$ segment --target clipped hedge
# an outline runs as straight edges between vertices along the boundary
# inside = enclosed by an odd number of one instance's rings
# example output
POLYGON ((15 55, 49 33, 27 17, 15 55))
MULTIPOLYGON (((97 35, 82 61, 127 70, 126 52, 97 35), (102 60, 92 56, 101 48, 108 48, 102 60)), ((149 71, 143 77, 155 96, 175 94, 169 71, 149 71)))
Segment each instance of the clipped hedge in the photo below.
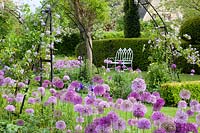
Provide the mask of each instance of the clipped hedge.
MULTIPOLYGON (((116 39, 93 40, 93 62, 96 66, 100 66, 105 65, 103 60, 109 57, 115 57, 116 51, 120 48, 131 48, 133 51, 133 67, 134 69, 139 68, 142 70, 147 70, 147 68, 150 63, 148 59, 149 55, 149 45, 145 45, 143 44, 148 44, 148 40, 150 39, 144 38, 118 38, 116 39)), ((86 49, 84 43, 81 43, 77 46, 76 51, 76 55, 79 56, 85 56, 86 54, 86 49)))
POLYGON ((186 19, 183 23, 180 28, 180 35, 182 38, 183 39, 190 42, 191 43, 200 43, 200 31, 199 33, 200 29, 200 16, 196 16, 194 17, 193 17, 186 19), (189 40, 183 36, 186 34, 187 34, 191 36, 191 40, 189 40))
POLYGON ((179 94, 182 89, 185 89, 190 91, 191 93, 191 99, 193 99, 200 100, 200 81, 188 81, 190 82, 176 83, 178 82, 168 83, 162 84, 160 90, 161 97, 165 99, 166 104, 164 105, 171 106, 177 106, 177 103, 181 100, 179 94))

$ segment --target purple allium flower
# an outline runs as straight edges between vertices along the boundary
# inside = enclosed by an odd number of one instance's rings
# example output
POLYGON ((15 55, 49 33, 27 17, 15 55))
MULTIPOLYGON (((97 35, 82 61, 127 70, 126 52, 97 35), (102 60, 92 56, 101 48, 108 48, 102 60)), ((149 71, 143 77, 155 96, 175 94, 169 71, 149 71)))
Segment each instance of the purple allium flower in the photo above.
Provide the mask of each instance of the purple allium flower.
POLYGON ((183 100, 181 100, 180 102, 179 100, 178 107, 178 108, 182 109, 186 109, 187 107, 187 102, 183 100))
POLYGON ((164 114, 158 111, 155 112, 154 111, 151 117, 152 120, 155 121, 163 121, 165 118, 164 114))
POLYGON ((128 125, 131 126, 136 126, 138 121, 137 119, 129 119, 128 121, 128 125))
POLYGON ((191 94, 189 90, 182 89, 184 90, 181 90, 180 94, 179 94, 182 99, 190 99, 190 96, 191 94))
POLYGON ((152 95, 156 96, 157 99, 160 98, 160 93, 158 92, 153 92, 152 95))
POLYGON ((81 104, 76 104, 74 107, 74 111, 80 113, 82 113, 84 110, 84 106, 81 104))
POLYGON ((171 64, 171 68, 174 69, 176 69, 176 64, 171 64))
POLYGON ((101 84, 104 82, 102 78, 99 76, 94 76, 92 79, 93 84, 94 83, 101 84))
POLYGON ((81 116, 80 116, 76 118, 76 122, 79 123, 83 123, 84 122, 84 118, 81 116))
POLYGON ((189 109, 189 110, 186 111, 186 113, 187 113, 189 117, 194 115, 194 112, 189 109))
POLYGON ((141 73, 142 71, 138 68, 135 70, 137 73, 141 73))
POLYGON ((128 97, 128 100, 132 102, 134 104, 136 101, 137 100, 133 97, 128 97))
POLYGON ((153 132, 156 133, 167 133, 164 128, 160 128, 158 129, 157 129, 153 132))
POLYGON ((81 125, 76 125, 75 130, 77 131, 81 131, 83 129, 81 125))
POLYGON ((170 120, 168 120, 166 121, 161 124, 161 128, 166 129, 164 130, 168 133, 169 132, 170 133, 174 133, 176 130, 176 126, 174 122, 170 120))
POLYGON ((107 92, 111 91, 110 90, 110 88, 108 84, 102 84, 102 85, 107 92))
POLYGON ((196 122, 199 126, 200 125, 200 113, 196 115, 196 122))
POLYGON ((50 93, 54 95, 57 91, 53 88, 51 88, 49 89, 50 93))
POLYGON ((109 117, 106 116, 99 119, 99 124, 100 126, 105 128, 110 126, 111 124, 111 119, 110 121, 109 117))
POLYGON ((163 106, 165 103, 164 99, 160 98, 158 99, 157 100, 155 104, 153 104, 153 111, 160 111, 163 106))
POLYGON ((82 97, 77 95, 75 96, 74 96, 73 100, 73 104, 76 105, 77 104, 81 104, 82 102, 82 97))
POLYGON ((105 92, 105 90, 103 86, 101 85, 97 85, 94 87, 94 91, 95 95, 103 95, 105 92))
POLYGON ((128 100, 124 100, 121 105, 121 110, 127 112, 133 111, 132 110, 133 106, 132 102, 128 100))
POLYGON ((140 94, 136 92, 133 92, 133 91, 127 96, 129 97, 133 97, 138 100, 142 99, 140 98, 140 94))
POLYGON ((32 92, 32 96, 34 97, 38 97, 38 92, 32 92))
POLYGON ((31 104, 35 104, 36 103, 36 99, 31 97, 28 99, 28 103, 31 104))
POLYGON ((176 112, 175 121, 177 123, 187 123, 188 118, 188 114, 181 110, 179 110, 176 112))
POLYGON ((72 81, 70 85, 68 86, 71 88, 79 88, 80 86, 80 82, 78 81, 72 81))
POLYGON ((131 84, 132 91, 137 92, 142 92, 146 90, 146 85, 145 81, 141 78, 136 78, 136 79, 132 81, 132 86, 131 84))
POLYGON ((113 123, 113 128, 116 130, 125 130, 126 128, 126 122, 122 119, 117 119, 119 120, 113 123))
POLYGON ((151 124, 150 120, 149 120, 145 118, 141 118, 140 120, 139 118, 137 125, 139 129, 150 129, 151 128, 151 124))
POLYGON ((140 100, 144 102, 150 103, 151 99, 151 94, 148 92, 143 92, 141 95, 141 99, 140 100))
POLYGON ((140 118, 138 117, 142 117, 146 114, 147 110, 146 106, 141 103, 134 103, 133 106, 133 114, 134 116, 140 118))
POLYGON ((198 128, 196 124, 190 123, 186 123, 187 131, 186 130, 187 133, 191 132, 194 133, 198 133, 198 128))
POLYGON ((25 112, 29 114, 33 114, 34 113, 34 109, 30 108, 28 109, 26 109, 25 112))
POLYGON ((23 126, 24 124, 24 120, 20 119, 18 120, 17 120, 16 124, 19 126, 23 126))
POLYGON ((8 95, 7 94, 3 94, 2 97, 3 99, 7 99, 8 97, 8 95))
POLYGON ((38 90, 43 97, 45 94, 45 88, 43 87, 38 87, 38 90))
POLYGON ((200 103, 196 100, 191 100, 190 103, 190 107, 194 106, 199 104, 200 103))
POLYGON ((40 81, 41 77, 40 76, 36 76, 35 79, 36 81, 40 81))
POLYGON ((11 105, 7 105, 5 108, 6 110, 10 112, 14 112, 15 110, 15 106, 11 105))
POLYGON ((53 81, 53 85, 58 88, 60 88, 60 89, 64 87, 64 84, 62 80, 58 79, 54 79, 53 81))
POLYGON ((20 93, 19 92, 16 96, 15 101, 19 103, 21 103, 23 101, 24 95, 20 93))
POLYGON ((116 101, 116 103, 121 104, 122 104, 123 100, 122 98, 118 98, 116 101))
POLYGON ((66 127, 66 125, 64 121, 60 120, 56 122, 56 128, 60 130, 64 130, 66 127))
POLYGON ((85 129, 85 133, 97 133, 97 131, 95 131, 96 125, 94 124, 88 124, 85 129))
POLYGON ((112 111, 108 113, 107 116, 113 124, 115 122, 118 121, 119 117, 115 112, 114 112, 112 111))
POLYGON ((150 97, 150 103, 155 104, 157 100, 156 96, 152 95, 150 97))
POLYGON ((54 96, 50 96, 47 101, 48 101, 48 103, 52 104, 50 103, 55 104, 57 103, 57 98, 54 96))
POLYGON ((15 99, 12 97, 8 97, 7 100, 9 103, 13 102, 15 99))
POLYGON ((105 101, 101 101, 98 105, 99 107, 106 108, 110 107, 109 103, 105 101))
POLYGON ((68 75, 66 75, 63 77, 63 81, 67 81, 71 79, 70 78, 68 75))
MULTIPOLYGON (((106 72, 110 72, 110 68, 106 68, 106 72)), ((110 80, 111 80, 111 79, 110 78, 110 80)))
POLYGON ((22 82, 19 82, 18 85, 19 88, 24 88, 25 86, 26 85, 22 82))

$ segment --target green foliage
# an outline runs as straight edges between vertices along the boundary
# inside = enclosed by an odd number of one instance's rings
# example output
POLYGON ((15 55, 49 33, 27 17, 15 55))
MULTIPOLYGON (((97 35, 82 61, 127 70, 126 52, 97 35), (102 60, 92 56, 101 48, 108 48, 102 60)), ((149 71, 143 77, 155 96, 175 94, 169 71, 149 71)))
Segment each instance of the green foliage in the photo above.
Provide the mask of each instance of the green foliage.
MULTIPOLYGON (((134 69, 139 68, 142 70, 147 70, 147 67, 149 64, 148 58, 149 54, 149 45, 147 45, 148 40, 149 39, 143 38, 117 38, 115 39, 94 40, 93 43, 93 61, 96 66, 100 66, 105 65, 103 60, 109 57, 115 57, 116 51, 120 48, 131 48, 133 51, 133 67, 134 69), (144 45, 145 43, 146 45, 144 45)), ((79 56, 85 56, 86 50, 84 49, 86 49, 83 43, 81 43, 77 46, 76 51, 76 55, 79 56)))
POLYGON ((80 34, 76 33, 72 33, 74 34, 66 35, 62 38, 62 42, 58 43, 55 44, 55 50, 56 48, 55 54, 60 55, 71 56, 75 55, 75 48, 82 40, 80 36, 80 34))
POLYGON ((135 4, 134 0, 125 0, 124 3, 124 14, 125 12, 124 19, 124 34, 126 38, 128 38, 139 37, 140 35, 140 24, 139 20, 138 5, 135 4))
POLYGON ((159 91, 160 85, 163 83, 165 83, 170 80, 170 76, 168 68, 168 65, 165 63, 161 63, 155 62, 157 63, 151 63, 149 67, 148 68, 147 76, 148 86, 148 90, 151 92, 155 91, 159 91))
POLYGON ((190 42, 188 43, 200 43, 200 31, 199 33, 200 29, 200 17, 198 16, 194 17, 192 17, 185 20, 181 26, 180 31, 180 36, 185 40, 190 42), (192 36, 191 37, 190 41, 189 39, 185 37, 185 34, 190 35, 188 36, 192 36))
POLYGON ((161 97, 165 99, 166 105, 171 106, 176 106, 179 101, 181 100, 179 94, 182 89, 185 89, 190 91, 191 93, 191 99, 194 99, 199 100, 200 98, 200 82, 198 81, 188 81, 190 82, 175 83, 177 82, 171 83, 166 83, 161 85, 160 91, 161 97))
POLYGON ((118 38, 123 38, 124 36, 124 34, 121 30, 120 32, 114 31, 106 32, 102 31, 101 33, 96 32, 94 36, 92 37, 96 39, 94 40, 105 39, 118 38))

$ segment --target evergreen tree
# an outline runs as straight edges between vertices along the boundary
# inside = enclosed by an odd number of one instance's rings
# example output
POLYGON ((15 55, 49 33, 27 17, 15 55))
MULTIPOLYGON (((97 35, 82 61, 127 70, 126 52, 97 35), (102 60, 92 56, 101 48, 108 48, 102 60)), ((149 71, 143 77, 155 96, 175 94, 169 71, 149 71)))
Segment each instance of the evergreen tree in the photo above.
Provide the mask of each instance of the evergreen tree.
POLYGON ((140 36, 140 26, 139 17, 138 8, 138 4, 135 3, 134 0, 125 0, 124 3, 124 14, 125 12, 124 19, 124 34, 125 38, 129 38, 138 37, 140 36))

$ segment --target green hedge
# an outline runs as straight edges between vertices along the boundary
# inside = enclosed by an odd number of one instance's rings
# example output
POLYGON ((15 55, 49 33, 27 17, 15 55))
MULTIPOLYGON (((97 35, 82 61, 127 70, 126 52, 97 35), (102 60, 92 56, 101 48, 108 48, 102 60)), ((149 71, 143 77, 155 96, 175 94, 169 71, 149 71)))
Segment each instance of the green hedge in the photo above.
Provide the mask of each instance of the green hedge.
POLYGON ((185 40, 190 42, 191 43, 200 43, 200 31, 199 33, 200 29, 200 16, 197 16, 193 17, 186 19, 183 23, 180 28, 180 36, 185 40), (187 34, 191 36, 191 40, 189 40, 183 36, 186 34, 187 34))
MULTIPOLYGON (((134 69, 139 68, 142 70, 147 70, 147 68, 150 63, 148 59, 149 55, 149 51, 148 51, 150 46, 148 44, 147 46, 148 42, 149 39, 145 38, 118 38, 116 39, 93 40, 93 61, 96 66, 100 66, 105 65, 103 60, 109 57, 115 57, 116 51, 120 48, 131 48, 133 51, 133 67, 134 69), (144 45, 145 44, 147 45, 144 45)), ((86 50, 84 43, 81 43, 77 46, 76 51, 76 55, 79 56, 85 56, 86 50)))
POLYGON ((68 35, 69 34, 65 35, 62 39, 62 42, 58 43, 55 44, 55 54, 60 55, 72 56, 75 55, 75 52, 74 52, 77 45, 81 42, 82 42, 82 40, 79 33, 75 33, 68 35))
POLYGON ((200 81, 188 81, 190 82, 176 83, 177 82, 171 83, 166 83, 161 85, 160 91, 161 97, 165 99, 166 104, 164 105, 173 106, 177 106, 177 103, 181 100, 179 94, 182 89, 185 89, 190 91, 191 93, 191 99, 194 99, 199 100, 200 98, 200 81))

